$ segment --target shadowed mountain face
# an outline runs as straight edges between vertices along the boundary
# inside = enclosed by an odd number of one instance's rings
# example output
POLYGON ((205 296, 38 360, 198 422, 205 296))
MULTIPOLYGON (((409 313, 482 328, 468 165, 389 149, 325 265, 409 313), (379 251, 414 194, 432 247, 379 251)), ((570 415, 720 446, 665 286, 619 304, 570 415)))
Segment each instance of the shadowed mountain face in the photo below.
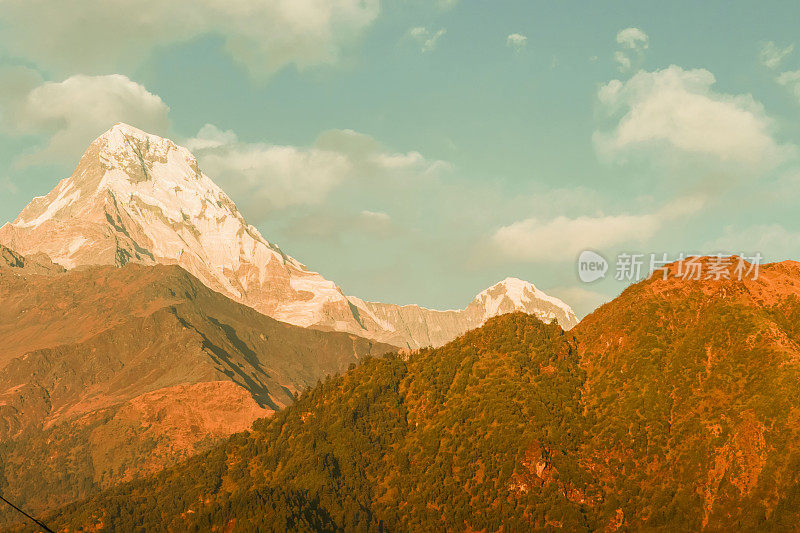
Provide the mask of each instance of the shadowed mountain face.
POLYGON ((796 530, 800 510, 800 265, 789 262, 764 266, 757 281, 650 279, 631 287, 568 333, 524 314, 505 315, 443 347, 400 358, 373 360, 312 390, 274 418, 256 423, 252 432, 236 436, 212 450, 149 479, 125 485, 47 517, 55 526, 101 525, 100 529, 131 529, 135 523, 154 530, 221 527, 242 530, 326 529, 420 530, 601 530, 712 531, 796 530))
POLYGON ((0 270, 9 270, 19 274, 46 274, 66 271, 64 268, 52 262, 45 254, 40 253, 26 257, 0 244, 0 270))
POLYGON ((178 266, 127 265, 123 267, 92 267, 68 272, 4 251, 12 266, 0 270, 0 491, 34 511, 69 501, 120 481, 160 470, 165 465, 208 448, 223 437, 248 428, 254 419, 266 416, 292 402, 295 395, 327 375, 340 372, 369 354, 381 355, 393 348, 348 334, 305 329, 278 322, 211 290, 178 266))

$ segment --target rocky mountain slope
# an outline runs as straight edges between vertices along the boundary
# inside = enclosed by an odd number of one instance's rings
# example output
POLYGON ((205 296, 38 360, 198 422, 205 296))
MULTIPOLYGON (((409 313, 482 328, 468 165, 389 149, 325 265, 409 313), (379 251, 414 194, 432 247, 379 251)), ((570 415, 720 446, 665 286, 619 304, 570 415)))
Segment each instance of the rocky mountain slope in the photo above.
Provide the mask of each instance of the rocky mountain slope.
POLYGON ((418 307, 371 303, 344 294, 339 287, 282 252, 279 247, 263 238, 256 228, 248 224, 229 197, 200 170, 196 160, 188 150, 170 141, 119 123, 90 144, 74 172, 47 195, 33 200, 13 222, 0 227, 0 242, 24 255, 43 253, 67 269, 86 265, 177 264, 201 280, 205 285, 278 320, 305 327, 344 331, 409 348, 443 344, 500 312, 522 310, 571 328, 578 321, 569 307, 529 285, 521 292, 516 281, 495 286, 483 307, 477 300, 460 312, 439 312, 418 307), (501 304, 503 288, 507 297, 501 304))
POLYGON ((0 270, 0 477, 0 492, 33 511, 71 501, 123 480, 158 471, 166 465, 209 448, 212 444, 291 403, 297 394, 329 374, 342 372, 368 355, 380 355, 394 348, 349 334, 301 328, 276 321, 211 290, 178 266, 128 264, 123 267, 91 267, 68 271, 53 270, 9 250, 2 249, 3 264, 13 265, 0 270))
POLYGON ((0 270, 10 270, 22 275, 27 274, 46 274, 66 271, 63 267, 52 262, 45 254, 41 253, 26 257, 0 244, 0 270))
POLYGON ((231 530, 419 530, 716 531, 794 531, 800 516, 800 263, 764 265, 757 280, 690 280, 654 277, 633 286, 568 332, 523 313, 501 316, 443 347, 404 357, 372 360, 311 390, 274 418, 255 423, 254 430, 147 480, 130 483, 46 517, 57 527, 87 526, 98 530, 129 530, 135 524, 156 530, 222 527, 231 530))

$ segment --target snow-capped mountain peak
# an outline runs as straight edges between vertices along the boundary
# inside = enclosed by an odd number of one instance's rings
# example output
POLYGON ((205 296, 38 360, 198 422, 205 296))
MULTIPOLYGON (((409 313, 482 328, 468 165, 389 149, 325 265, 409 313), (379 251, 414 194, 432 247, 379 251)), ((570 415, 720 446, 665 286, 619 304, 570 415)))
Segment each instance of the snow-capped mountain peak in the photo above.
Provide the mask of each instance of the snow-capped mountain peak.
POLYGON ((200 216, 210 204, 215 204, 222 210, 216 214, 232 215, 241 218, 233 203, 215 183, 201 172, 194 156, 185 148, 177 145, 171 141, 145 132, 123 123, 118 123, 92 143, 87 155, 93 159, 97 150, 96 158, 106 170, 98 186, 99 190, 108 189, 120 196, 121 201, 132 202, 132 197, 159 208, 172 220, 178 221, 188 216, 200 216))
POLYGON ((129 145, 131 140, 142 142, 175 147, 176 146, 171 140, 148 133, 129 124, 122 122, 118 122, 96 139, 106 141, 106 145, 109 150, 120 150, 129 145))
POLYGON ((565 329, 577 322, 569 307, 525 281, 510 277, 481 293, 466 309, 459 311, 435 311, 412 306, 373 303, 346 296, 336 284, 311 271, 264 238, 255 227, 249 225, 226 193, 201 171, 193 154, 171 141, 119 122, 91 143, 72 175, 62 180, 48 195, 33 200, 12 223, 0 227, 0 243, 24 255, 42 252, 67 269, 86 265, 123 265, 129 262, 148 264, 178 264, 209 287, 274 318, 298 325, 345 331, 408 347, 443 344, 497 314, 515 311, 530 312, 548 321, 556 318, 565 329))
POLYGON ((276 317, 309 325, 319 319, 319 314, 276 300, 306 301, 320 308, 330 301, 346 302, 346 298, 333 283, 312 272, 262 237, 256 228, 247 224, 231 199, 209 178, 201 172, 193 155, 171 141, 142 131, 126 124, 117 124, 92 142, 73 173, 46 196, 32 201, 14 222, 0 230, 1 237, 23 254, 33 251, 42 251, 67 268, 88 264, 124 264, 128 262, 179 264, 210 287, 276 317))
POLYGON ((569 328, 577 323, 577 318, 571 308, 565 303, 559 299, 548 295, 537 288, 530 282, 513 277, 508 277, 485 290, 477 295, 472 304, 482 307, 486 319, 501 314, 516 311, 522 311, 537 315, 544 319, 558 319, 562 327, 569 328))
POLYGON ((508 277, 497 283, 482 293, 481 294, 492 292, 499 288, 503 288, 505 296, 517 305, 522 305, 523 299, 527 300, 526 293, 534 293, 538 290, 532 283, 513 277, 508 277))

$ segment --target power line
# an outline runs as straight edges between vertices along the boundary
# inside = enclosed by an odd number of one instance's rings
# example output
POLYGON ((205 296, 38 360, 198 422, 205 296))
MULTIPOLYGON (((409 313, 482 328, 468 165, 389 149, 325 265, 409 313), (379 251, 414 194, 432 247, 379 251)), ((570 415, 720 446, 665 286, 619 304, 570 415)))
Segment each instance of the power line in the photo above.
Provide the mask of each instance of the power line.
POLYGON ((42 528, 48 533, 56 533, 43 523, 9 501, 0 494, 0 500, 1 500, 26 517, 35 523, 42 528))

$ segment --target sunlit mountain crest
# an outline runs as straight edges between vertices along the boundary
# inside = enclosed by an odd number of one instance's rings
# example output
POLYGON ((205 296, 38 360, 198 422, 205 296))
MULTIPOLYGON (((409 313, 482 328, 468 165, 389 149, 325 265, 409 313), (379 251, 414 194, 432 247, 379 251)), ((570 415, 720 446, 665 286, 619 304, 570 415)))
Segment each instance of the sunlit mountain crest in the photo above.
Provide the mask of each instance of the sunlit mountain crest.
POLYGON ((308 268, 265 239, 256 228, 248 224, 231 199, 200 168, 192 153, 170 141, 120 122, 95 140, 84 154, 72 176, 61 181, 48 195, 34 199, 13 222, 0 228, 0 241, 23 255, 42 252, 67 269, 87 265, 123 265, 129 262, 148 264, 177 264, 199 278, 204 284, 271 317, 300 326, 349 332, 404 347, 439 346, 496 314, 523 310, 548 321, 555 319, 566 329, 578 322, 568 305, 539 291, 533 285, 511 277, 480 294, 464 311, 437 311, 418 307, 368 302, 345 294, 337 285, 308 268))

